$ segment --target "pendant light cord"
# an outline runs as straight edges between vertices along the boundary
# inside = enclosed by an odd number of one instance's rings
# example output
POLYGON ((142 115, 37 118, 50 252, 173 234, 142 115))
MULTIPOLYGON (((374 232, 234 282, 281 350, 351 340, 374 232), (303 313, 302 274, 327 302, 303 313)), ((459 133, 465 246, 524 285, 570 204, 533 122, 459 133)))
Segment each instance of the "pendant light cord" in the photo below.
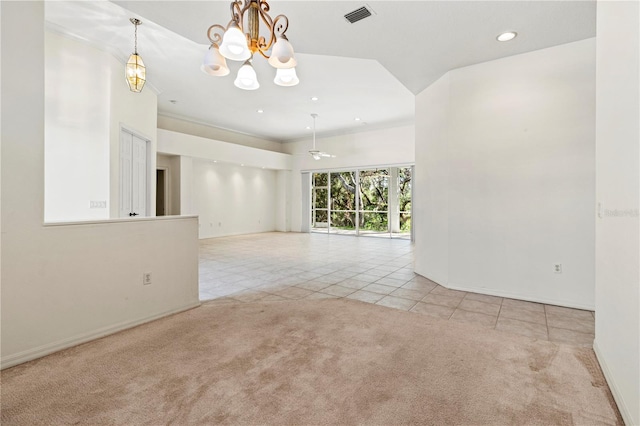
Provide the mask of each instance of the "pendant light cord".
POLYGON ((137 55, 137 27, 142 23, 139 19, 135 18, 130 18, 130 22, 134 24, 134 54, 137 55))
POLYGON ((137 56, 137 28, 139 24, 138 25, 137 19, 136 22, 134 24, 134 52, 137 56))

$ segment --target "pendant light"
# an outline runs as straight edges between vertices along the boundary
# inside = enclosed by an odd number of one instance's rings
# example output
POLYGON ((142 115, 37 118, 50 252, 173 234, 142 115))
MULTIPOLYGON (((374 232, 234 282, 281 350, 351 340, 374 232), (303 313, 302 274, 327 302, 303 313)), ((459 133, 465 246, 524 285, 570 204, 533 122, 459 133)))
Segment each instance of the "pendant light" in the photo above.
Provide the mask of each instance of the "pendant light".
POLYGON ((130 18, 130 22, 135 26, 134 35, 134 53, 131 54, 126 64, 125 73, 126 78, 129 88, 132 92, 138 93, 141 92, 146 81, 146 70, 142 59, 137 52, 137 28, 142 22, 135 18, 130 18))

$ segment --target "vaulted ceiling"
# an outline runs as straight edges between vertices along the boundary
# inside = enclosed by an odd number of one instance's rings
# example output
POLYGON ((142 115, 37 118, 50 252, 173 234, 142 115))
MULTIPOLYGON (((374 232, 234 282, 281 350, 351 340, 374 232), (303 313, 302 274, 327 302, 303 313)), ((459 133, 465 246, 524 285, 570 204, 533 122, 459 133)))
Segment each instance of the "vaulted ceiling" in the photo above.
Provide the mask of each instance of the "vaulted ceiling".
POLYGON ((596 1, 367 1, 374 14, 370 17, 352 24, 343 19, 345 14, 366 4, 358 1, 270 1, 272 16, 286 14, 290 22, 287 34, 296 52, 300 85, 293 87, 280 87, 272 83, 275 72, 262 58, 255 58, 254 64, 261 86, 257 91, 242 91, 232 84, 240 64, 228 60, 232 72, 227 77, 211 77, 200 71, 200 65, 209 44, 206 35, 207 28, 214 23, 226 25, 230 18, 229 1, 59 1, 46 3, 46 20, 51 29, 74 35, 111 52, 124 62, 133 49, 133 27, 128 20, 136 16, 144 22, 138 31, 138 49, 148 68, 148 83, 158 91, 158 114, 169 115, 279 141, 295 140, 309 136, 310 113, 318 113, 318 134, 334 134, 411 123, 414 119, 414 96, 449 70, 474 64, 595 36, 596 1), (519 37, 509 42, 497 42, 496 36, 505 31, 516 31, 519 37))

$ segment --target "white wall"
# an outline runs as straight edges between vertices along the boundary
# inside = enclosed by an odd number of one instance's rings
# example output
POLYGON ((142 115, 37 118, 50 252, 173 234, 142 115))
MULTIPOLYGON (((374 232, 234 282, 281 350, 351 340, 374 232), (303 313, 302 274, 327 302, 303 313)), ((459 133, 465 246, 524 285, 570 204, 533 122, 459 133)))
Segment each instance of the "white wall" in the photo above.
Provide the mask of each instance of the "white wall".
MULTIPOLYGON (((119 215, 120 139, 120 128, 123 126, 149 140, 148 187, 147 206, 155 206, 155 164, 157 105, 157 96, 148 88, 141 93, 134 93, 129 90, 123 75, 123 64, 110 54, 86 43, 48 30, 45 35, 45 221, 69 221, 114 218, 119 215), (91 201, 106 202, 106 207, 91 208, 91 201)), ((155 210, 149 207, 149 215, 154 216, 155 210)))
POLYGON ((289 171, 291 167, 292 157, 286 154, 160 129, 158 133, 158 151, 166 155, 176 156, 179 160, 180 214, 198 214, 200 222, 200 238, 205 238, 280 230, 287 231, 289 226, 287 214, 290 198, 289 171))
POLYGON ((45 135, 44 38, 44 2, 1 2, 1 103, 12 107, 2 109, 1 148, 1 207, 2 235, 1 364, 3 368, 164 315, 198 305, 198 250, 196 218, 148 219, 127 219, 110 222, 43 226, 44 208, 44 139, 45 135), (142 278, 144 272, 152 272, 152 285, 143 286, 142 278), (26 80, 29 84, 15 84, 26 80))
POLYGON ((640 220, 638 212, 640 201, 640 84, 640 8, 638 2, 599 1, 597 19, 597 69, 596 140, 596 200, 601 206, 596 222, 596 336, 594 348, 622 415, 627 425, 640 425, 640 220))
POLYGON ((415 262, 415 271, 441 284, 448 284, 449 270, 449 247, 448 184, 449 164, 448 160, 449 110, 449 97, 450 79, 449 74, 445 74, 416 97, 416 117, 421 117, 416 122, 416 137, 421 139, 416 145, 416 162, 414 182, 412 222, 415 238, 415 253, 419 253, 415 262))
POLYGON ((199 215, 200 238, 209 238, 222 236, 275 231, 276 227, 277 192, 276 171, 219 163, 214 163, 210 160, 193 159, 193 211, 199 215))
POLYGON ((279 152, 283 152, 283 147, 281 142, 270 140, 225 129, 218 128, 175 117, 159 114, 157 120, 158 128, 161 129, 214 140, 224 141, 254 148, 279 152))
POLYGON ((112 55, 47 30, 45 36, 45 221, 68 221, 88 219, 105 219, 109 217, 109 108, 111 96, 110 77, 112 55), (90 201, 104 201, 104 208, 90 208, 90 201))
POLYGON ((290 155, 241 145, 177 132, 159 129, 157 151, 169 155, 176 155, 213 160, 223 163, 240 164, 250 167, 263 168, 277 170, 287 170, 291 168, 291 159, 290 155))
POLYGON ((595 175, 595 38, 576 42, 450 71, 448 76, 417 96, 416 107, 417 225, 416 272, 434 279, 447 287, 574 307, 594 309, 594 220, 593 215, 595 175), (563 274, 554 274, 554 263, 562 263, 563 274), (435 253, 447 249, 448 255, 435 253))
POLYGON ((291 224, 290 231, 301 232, 302 226, 302 204, 301 171, 360 168, 380 166, 413 164, 415 156, 415 142, 414 126, 402 126, 385 129, 316 139, 316 149, 337 156, 333 158, 323 158, 319 160, 314 160, 309 153, 312 143, 311 139, 284 144, 284 151, 292 155, 293 159, 290 183, 291 187, 291 198, 290 205, 291 224))
POLYGON ((277 193, 275 225, 277 231, 284 232, 289 232, 291 229, 291 200, 292 196, 291 191, 291 171, 287 170, 277 170, 277 193))

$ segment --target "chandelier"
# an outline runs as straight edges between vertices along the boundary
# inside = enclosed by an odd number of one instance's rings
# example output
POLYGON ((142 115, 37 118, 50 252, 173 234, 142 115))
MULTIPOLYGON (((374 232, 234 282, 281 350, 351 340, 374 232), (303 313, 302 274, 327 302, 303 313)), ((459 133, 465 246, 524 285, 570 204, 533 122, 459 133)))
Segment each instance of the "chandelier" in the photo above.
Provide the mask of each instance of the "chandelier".
POLYGON ((258 53, 267 59, 268 63, 276 69, 274 83, 281 86, 296 86, 299 82, 295 69, 297 63, 294 57, 293 49, 285 34, 288 28, 288 18, 281 14, 272 19, 269 13, 270 7, 266 0, 235 0, 230 3, 231 19, 226 28, 221 25, 215 24, 208 28, 207 35, 211 43, 201 68, 205 73, 215 76, 224 76, 230 73, 225 59, 244 61, 233 84, 239 88, 246 90, 254 90, 259 88, 257 76, 252 64, 254 54, 258 53), (261 21, 267 28, 267 37, 259 35, 261 21))

